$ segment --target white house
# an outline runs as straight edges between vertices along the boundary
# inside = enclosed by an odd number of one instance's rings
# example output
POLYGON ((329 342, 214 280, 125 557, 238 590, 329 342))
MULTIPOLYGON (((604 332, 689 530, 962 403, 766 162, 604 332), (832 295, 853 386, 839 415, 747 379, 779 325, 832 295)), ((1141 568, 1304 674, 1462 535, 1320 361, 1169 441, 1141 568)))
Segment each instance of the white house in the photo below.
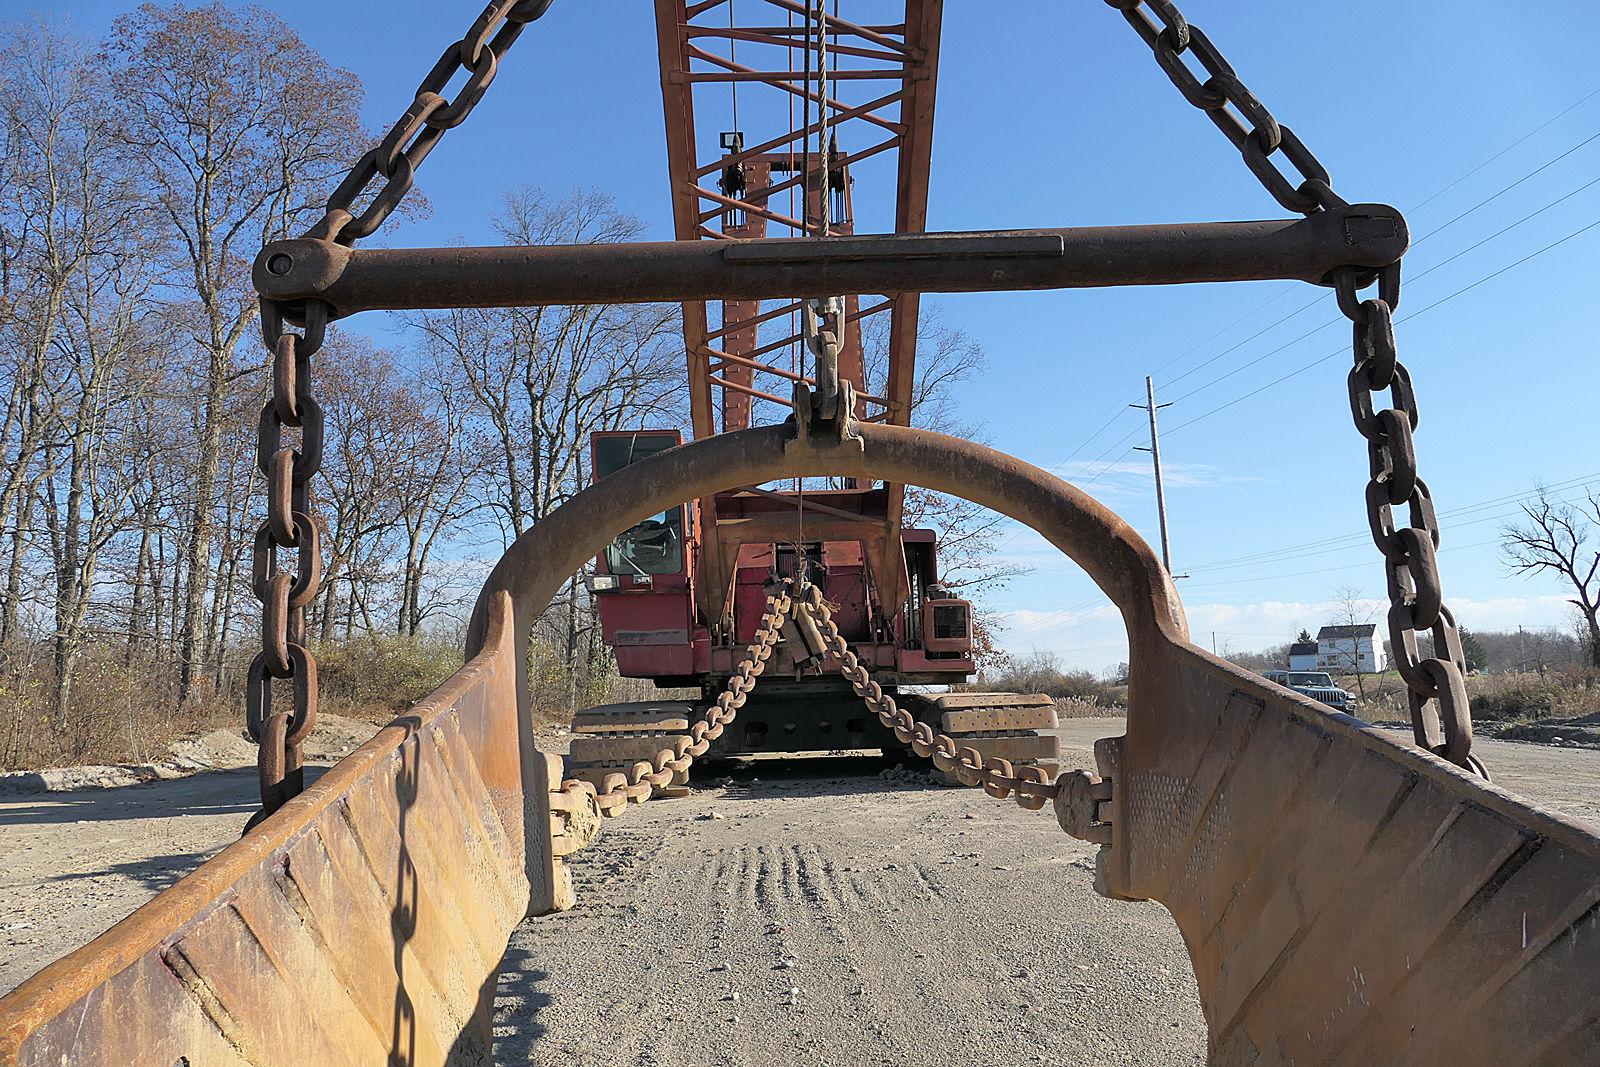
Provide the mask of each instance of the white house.
POLYGON ((1386 669, 1387 663, 1377 624, 1323 626, 1318 632, 1316 663, 1317 669, 1350 673, 1376 673, 1386 669))
POLYGON ((1292 671, 1314 671, 1320 669, 1318 659, 1319 647, 1316 641, 1296 642, 1291 645, 1288 658, 1288 669, 1292 671))

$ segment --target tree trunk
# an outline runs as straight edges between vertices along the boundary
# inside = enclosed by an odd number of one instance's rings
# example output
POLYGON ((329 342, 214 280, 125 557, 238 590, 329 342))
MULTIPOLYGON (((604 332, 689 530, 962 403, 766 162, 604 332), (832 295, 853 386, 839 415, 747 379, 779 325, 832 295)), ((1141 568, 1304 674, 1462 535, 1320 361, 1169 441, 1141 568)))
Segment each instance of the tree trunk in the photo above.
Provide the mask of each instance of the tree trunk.
POLYGON ((16 639, 20 620, 20 605, 22 594, 23 569, 26 551, 30 541, 28 534, 31 524, 32 494, 18 498, 11 540, 11 554, 8 560, 3 615, 0 615, 0 648, 9 648, 16 639))
POLYGON ((200 437, 197 475, 195 482, 189 546, 185 563, 185 591, 179 647, 179 703, 184 706, 189 702, 196 673, 206 594, 210 583, 210 552, 214 510, 219 472, 226 366, 226 354, 214 349, 211 355, 204 419, 200 437))
POLYGON ((213 655, 213 693, 220 694, 224 692, 226 680, 226 664, 229 632, 235 611, 235 594, 240 555, 235 551, 228 554, 218 589, 221 600, 220 609, 216 612, 218 632, 213 655))
POLYGON ((143 508, 139 508, 136 520, 140 533, 131 585, 127 629, 123 659, 123 667, 131 667, 138 647, 148 608, 145 602, 146 577, 150 570, 153 515, 143 508))

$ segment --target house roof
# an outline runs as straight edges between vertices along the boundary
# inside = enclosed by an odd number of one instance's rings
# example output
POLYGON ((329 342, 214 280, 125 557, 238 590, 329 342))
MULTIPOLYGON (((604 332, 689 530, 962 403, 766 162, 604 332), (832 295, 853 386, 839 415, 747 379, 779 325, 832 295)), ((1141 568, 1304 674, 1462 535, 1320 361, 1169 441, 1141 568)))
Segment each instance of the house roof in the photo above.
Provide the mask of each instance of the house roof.
POLYGON ((1365 623, 1367 624, 1322 626, 1317 634, 1318 640, 1358 637, 1369 637, 1374 635, 1378 628, 1376 623, 1365 623))
POLYGON ((1290 645, 1289 655, 1293 656, 1304 655, 1315 655, 1318 651, 1318 645, 1314 642, 1296 642, 1290 645))

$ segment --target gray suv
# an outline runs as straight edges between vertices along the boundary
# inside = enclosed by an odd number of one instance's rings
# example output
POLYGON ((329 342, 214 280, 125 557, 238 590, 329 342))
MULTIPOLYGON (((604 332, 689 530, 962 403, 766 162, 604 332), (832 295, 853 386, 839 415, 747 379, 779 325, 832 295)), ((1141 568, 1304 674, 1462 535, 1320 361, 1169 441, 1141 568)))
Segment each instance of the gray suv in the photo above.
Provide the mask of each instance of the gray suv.
POLYGON ((1355 695, 1336 686, 1327 672, 1273 670, 1263 672, 1263 676, 1272 681, 1316 700, 1342 712, 1354 714, 1357 707, 1357 699, 1355 695))

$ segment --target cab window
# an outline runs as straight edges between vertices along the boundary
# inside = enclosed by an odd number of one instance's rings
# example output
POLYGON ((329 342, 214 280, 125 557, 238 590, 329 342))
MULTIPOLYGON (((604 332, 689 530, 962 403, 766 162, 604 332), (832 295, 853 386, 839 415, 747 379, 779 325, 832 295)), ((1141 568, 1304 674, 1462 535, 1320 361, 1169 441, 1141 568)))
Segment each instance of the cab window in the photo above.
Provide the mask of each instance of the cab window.
MULTIPOLYGON (((606 569, 613 574, 643 576, 681 573, 684 567, 684 507, 678 506, 635 524, 616 538, 605 550, 606 569)), ((676 446, 680 440, 675 431, 612 434, 593 440, 594 477, 599 480, 633 463, 676 446)))

